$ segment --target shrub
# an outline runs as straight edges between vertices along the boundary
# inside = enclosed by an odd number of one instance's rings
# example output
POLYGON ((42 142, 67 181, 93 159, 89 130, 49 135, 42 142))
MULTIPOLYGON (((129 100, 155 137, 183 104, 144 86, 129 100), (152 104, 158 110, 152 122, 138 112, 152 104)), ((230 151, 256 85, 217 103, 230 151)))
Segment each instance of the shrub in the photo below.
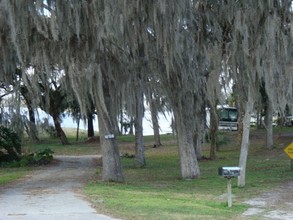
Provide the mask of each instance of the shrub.
POLYGON ((37 152, 21 156, 19 159, 19 160, 8 161, 0 162, 0 166, 3 167, 19 167, 36 166, 45 165, 50 163, 53 159, 53 154, 54 152, 50 149, 47 148, 47 149, 37 152))
POLYGON ((21 142, 20 138, 15 132, 8 128, 3 126, 0 126, 0 162, 8 162, 17 161, 20 159, 21 151, 21 142))
POLYGON ((49 164, 53 159, 53 154, 54 152, 50 149, 48 148, 44 150, 36 153, 34 156, 34 157, 36 164, 41 165, 45 164, 49 164))
POLYGON ((26 155, 24 155, 21 159, 19 163, 19 166, 23 167, 25 166, 29 166, 44 165, 49 164, 53 159, 53 153, 54 153, 51 149, 47 148, 47 149, 37 152, 26 155))

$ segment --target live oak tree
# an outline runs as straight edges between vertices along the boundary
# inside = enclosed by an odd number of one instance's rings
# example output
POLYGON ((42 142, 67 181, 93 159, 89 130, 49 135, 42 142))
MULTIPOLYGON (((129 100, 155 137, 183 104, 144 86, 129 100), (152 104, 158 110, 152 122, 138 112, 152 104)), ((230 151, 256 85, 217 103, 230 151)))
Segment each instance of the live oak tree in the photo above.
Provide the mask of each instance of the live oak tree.
POLYGON ((39 142, 38 134, 36 124, 35 112, 34 111, 35 109, 33 105, 32 104, 32 95, 29 95, 26 87, 21 87, 20 89, 22 96, 24 99, 28 110, 29 118, 29 129, 28 129, 30 141, 35 142, 35 143, 39 142))
MULTIPOLYGON (((111 54, 111 50, 110 39, 112 35, 109 30, 119 23, 117 23, 109 21, 114 19, 110 13, 119 14, 111 10, 111 2, 105 4, 101 1, 80 2, 50 1, 0 1, 1 19, 1 50, 6 52, 0 54, 3 62, 1 80, 5 81, 10 79, 9 72, 18 65, 22 68, 29 64, 40 70, 39 74, 47 73, 52 65, 57 65, 60 69, 64 69, 69 80, 67 81, 75 90, 78 96, 82 109, 85 109, 86 104, 80 95, 88 95, 89 91, 93 99, 98 113, 103 154, 103 180, 123 181, 123 176, 120 161, 120 157, 117 145, 114 139, 105 137, 114 133, 113 121, 109 112, 109 99, 107 91, 107 81, 111 76, 114 71, 111 70, 111 56, 105 56, 105 52, 111 54), (101 59, 105 62, 101 65, 98 64, 101 59), (107 38, 107 47, 104 43, 107 38), (104 57, 108 57, 108 60, 104 60, 104 57), (22 37, 18 37, 20 32, 22 37), (104 14, 105 11, 109 13, 104 14)), ((119 17, 115 17, 117 22, 119 17)), ((46 77, 45 74, 40 77, 46 77)))
POLYGON ((261 82, 265 82, 265 85, 268 97, 279 109, 283 109, 288 100, 292 100, 292 91, 287 89, 291 87, 290 83, 292 79, 292 72, 286 71, 286 67, 291 60, 291 42, 292 36, 290 30, 291 14, 290 10, 291 6, 291 1, 255 1, 235 2, 232 8, 230 3, 223 4, 223 9, 222 13, 225 14, 220 20, 223 28, 225 27, 227 37, 224 43, 224 60, 228 60, 229 66, 232 70, 234 80, 237 88, 238 102, 238 109, 240 112, 240 122, 239 126, 243 128, 239 166, 241 167, 241 174, 238 180, 238 186, 245 186, 246 163, 248 154, 249 144, 250 116, 251 115, 256 97, 258 95, 261 82))
MULTIPOLYGON (((221 62, 227 63, 226 67, 232 72, 234 81, 237 85, 244 117, 244 125, 240 165, 242 169, 240 185, 244 185, 245 169, 248 150, 249 130, 249 118, 261 80, 265 80, 269 98, 281 108, 292 96, 292 89, 284 90, 292 87, 292 76, 285 68, 291 57, 291 28, 291 1, 287 0, 236 1, 214 0, 205 1, 175 0, 149 1, 135 0, 90 0, 86 1, 40 0, 1 0, 0 5, 0 39, 1 81, 11 81, 10 74, 17 66, 24 70, 27 65, 37 68, 40 76, 48 80, 48 74, 52 65, 64 70, 67 78, 66 84, 74 90, 82 111, 86 112, 89 102, 83 98, 89 95, 97 111, 103 156, 103 181, 120 181, 124 180, 118 147, 114 135, 117 127, 114 115, 118 115, 117 95, 126 90, 125 86, 132 86, 133 79, 141 73, 155 75, 160 81, 165 94, 174 114, 177 133, 181 172, 181 176, 186 179, 197 178, 200 174, 195 145, 194 132, 198 132, 202 121, 202 109, 206 106, 207 82, 212 70, 221 62), (274 86, 275 90, 268 90, 274 86)), ((129 101, 134 103, 135 95, 129 101)))

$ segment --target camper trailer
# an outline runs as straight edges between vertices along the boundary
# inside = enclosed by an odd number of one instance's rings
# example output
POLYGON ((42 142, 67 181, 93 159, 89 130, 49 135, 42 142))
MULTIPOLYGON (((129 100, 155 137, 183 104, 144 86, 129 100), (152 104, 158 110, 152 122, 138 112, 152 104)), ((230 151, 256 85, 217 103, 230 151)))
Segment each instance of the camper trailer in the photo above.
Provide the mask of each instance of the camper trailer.
POLYGON ((238 115, 237 108, 233 107, 225 107, 221 106, 219 107, 218 108, 219 128, 219 130, 224 130, 237 131, 238 129, 238 123, 237 125, 238 115))
MULTIPOLYGON (((237 121, 238 119, 238 115, 237 108, 233 107, 223 106, 225 105, 219 105, 218 107, 217 105, 218 121, 218 129, 221 130, 237 131, 238 129, 238 125, 237 121)), ((207 128, 210 128, 210 110, 208 107, 206 110, 206 124, 207 128)))

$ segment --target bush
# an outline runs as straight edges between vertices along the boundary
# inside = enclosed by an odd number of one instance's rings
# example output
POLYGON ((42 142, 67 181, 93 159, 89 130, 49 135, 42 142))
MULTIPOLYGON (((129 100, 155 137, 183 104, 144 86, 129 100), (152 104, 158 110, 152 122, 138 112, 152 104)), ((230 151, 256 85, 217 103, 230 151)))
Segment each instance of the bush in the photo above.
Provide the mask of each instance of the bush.
POLYGON ((49 164, 53 159, 53 155, 51 154, 55 153, 50 149, 48 148, 44 150, 36 153, 34 157, 35 160, 37 165, 49 164))
POLYGON ((8 162, 17 161, 20 159, 21 151, 21 142, 20 138, 15 132, 8 128, 3 126, 0 126, 0 163, 3 162, 8 162))
POLYGON ((23 167, 25 166, 29 166, 44 165, 49 164, 53 159, 53 153, 54 153, 51 149, 47 148, 47 149, 35 153, 27 154, 29 155, 24 155, 21 159, 19 163, 19 166, 23 167))
POLYGON ((0 166, 3 167, 19 167, 36 166, 45 165, 50 163, 53 159, 53 153, 54 153, 51 149, 47 148, 47 149, 37 152, 21 156, 19 160, 15 160, 11 161, 0 162, 0 166))

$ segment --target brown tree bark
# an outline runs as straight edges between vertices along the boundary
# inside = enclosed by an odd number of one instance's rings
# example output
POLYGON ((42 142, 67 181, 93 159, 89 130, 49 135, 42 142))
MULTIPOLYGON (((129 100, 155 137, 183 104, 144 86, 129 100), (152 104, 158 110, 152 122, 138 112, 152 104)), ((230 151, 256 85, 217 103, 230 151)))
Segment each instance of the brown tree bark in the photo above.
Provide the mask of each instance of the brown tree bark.
POLYGON ((249 146, 250 123, 250 120, 253 107, 253 101, 250 93, 248 90, 248 96, 247 100, 245 104, 245 108, 244 115, 242 123, 243 132, 242 134, 241 149, 240 153, 239 166, 241 169, 240 175, 238 178, 238 185, 239 187, 243 187, 245 186, 246 178, 246 167, 248 154, 249 146))
POLYGON ((135 110, 136 108, 135 115, 135 119, 134 123, 135 127, 135 166, 138 167, 144 167, 146 164, 144 152, 144 146, 143 127, 143 118, 144 112, 143 95, 143 91, 142 91, 140 86, 137 86, 135 93, 136 105, 135 110))
POLYGON ((31 141, 35 143, 38 143, 39 141, 37 129, 35 121, 35 118, 34 111, 31 106, 28 106, 29 114, 29 136, 31 141))
POLYGON ((94 136, 94 132, 93 119, 93 114, 90 112, 88 112, 87 117, 87 123, 88 121, 87 125, 88 129, 87 130, 88 134, 87 132, 88 139, 89 138, 94 136))
POLYGON ((100 68, 98 74, 98 83, 97 87, 98 91, 97 104, 96 108, 97 110, 99 126, 99 130, 101 146, 103 159, 103 169, 102 180, 105 181, 124 182, 124 177, 121 162, 119 150, 116 140, 115 135, 115 126, 109 110, 113 104, 111 100, 109 88, 109 82, 106 76, 102 75, 100 68))
POLYGON ((174 114, 177 136, 178 144, 180 160, 181 176, 184 179, 194 179, 200 177, 200 171, 195 149, 193 136, 194 134, 194 110, 193 108, 194 98, 191 94, 187 94, 178 98, 177 102, 173 104, 174 108, 174 114))
POLYGON ((29 137, 31 141, 36 143, 39 142, 39 138, 38 138, 36 125, 35 120, 34 110, 32 106, 32 100, 30 96, 29 97, 29 92, 27 88, 24 86, 22 86, 20 92, 21 90, 21 95, 22 95, 26 103, 29 113, 29 137))
POLYGON ((150 96, 150 108, 152 123, 154 135, 154 146, 152 147, 158 147, 162 145, 160 139, 160 128, 158 118, 158 113, 155 101, 150 96))
POLYGON ((218 119, 216 111, 216 107, 214 106, 210 108, 210 142, 211 140, 210 147, 210 157, 212 160, 216 159, 216 153, 219 149, 217 147, 217 142, 218 124, 218 119))
POLYGON ((269 149, 273 149, 274 145, 273 140, 273 108, 271 100, 267 97, 266 102, 266 113, 264 123, 265 121, 266 137, 266 147, 269 149))
POLYGON ((59 120, 59 114, 52 114, 53 122, 54 120, 54 125, 56 130, 57 136, 60 140, 63 145, 68 145, 70 144, 66 136, 66 135, 61 126, 61 124, 59 120))

